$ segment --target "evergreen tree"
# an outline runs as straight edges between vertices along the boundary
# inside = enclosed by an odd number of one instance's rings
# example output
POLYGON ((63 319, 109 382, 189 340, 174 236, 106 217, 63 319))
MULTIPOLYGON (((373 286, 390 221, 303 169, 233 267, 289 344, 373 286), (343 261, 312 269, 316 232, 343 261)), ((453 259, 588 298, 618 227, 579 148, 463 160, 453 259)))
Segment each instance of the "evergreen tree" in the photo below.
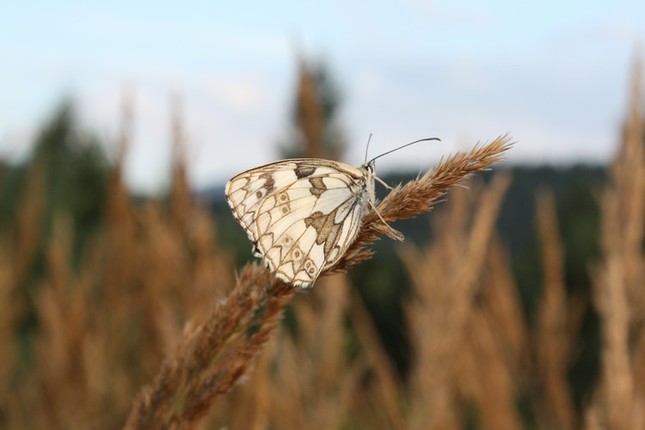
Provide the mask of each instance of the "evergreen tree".
POLYGON ((93 134, 82 130, 74 111, 73 102, 65 99, 46 122, 36 137, 34 142, 32 155, 24 164, 7 167, 0 188, 0 225, 5 234, 10 231, 21 234, 16 228, 24 216, 25 204, 30 198, 37 201, 31 206, 38 207, 41 229, 40 243, 36 248, 42 252, 50 234, 54 217, 60 215, 70 217, 74 233, 74 255, 75 259, 88 236, 97 228, 102 216, 108 166, 98 138, 93 134))

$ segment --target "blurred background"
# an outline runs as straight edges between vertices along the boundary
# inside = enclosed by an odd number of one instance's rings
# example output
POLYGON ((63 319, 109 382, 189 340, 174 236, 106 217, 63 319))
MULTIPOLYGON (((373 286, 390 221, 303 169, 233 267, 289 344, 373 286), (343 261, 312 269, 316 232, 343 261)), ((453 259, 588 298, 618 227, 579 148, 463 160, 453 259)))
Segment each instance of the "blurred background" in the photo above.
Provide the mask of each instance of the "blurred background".
POLYGON ((66 1, 12 5, 1 16, 3 59, 0 114, 0 149, 7 160, 22 161, 32 149, 39 126, 64 96, 74 99, 80 122, 108 142, 115 139, 123 93, 132 98, 135 119, 131 146, 125 165, 126 182, 133 191, 160 192, 167 183, 171 156, 168 121, 173 95, 181 98, 183 119, 189 140, 188 156, 190 184, 203 188, 222 182, 239 171, 278 158, 275 142, 285 137, 299 54, 327 67, 341 101, 337 119, 349 144, 345 160, 360 165, 367 136, 373 132, 372 152, 377 153, 423 136, 440 136, 444 143, 393 155, 379 164, 381 169, 409 168, 422 169, 442 154, 509 130, 521 142, 510 155, 512 162, 541 163, 603 162, 609 158, 616 140, 616 127, 624 113, 625 85, 631 61, 644 37, 645 8, 639 1, 623 1, 611 4, 574 2, 564 5, 555 1, 520 7, 503 2, 373 2, 369 6, 356 2, 281 2, 269 4, 190 2, 180 5, 164 2, 112 2, 108 4, 66 1))
POLYGON ((397 225, 408 238, 404 246, 380 240, 375 258, 347 274, 322 279, 312 292, 296 296, 281 331, 259 359, 253 375, 215 406, 202 425, 246 428, 428 428, 637 428, 645 423, 645 345, 642 290, 645 181, 641 94, 645 3, 544 2, 520 6, 505 2, 288 2, 219 4, 211 2, 83 2, 69 0, 6 5, 0 18, 0 250, 0 426, 8 428, 114 428, 125 422, 133 396, 154 377, 164 355, 177 343, 185 322, 203 315, 234 286, 236 268, 251 260, 249 242, 230 214, 222 193, 226 179, 243 170, 288 156, 319 156, 361 165, 369 133, 371 157, 421 137, 439 136, 443 142, 411 147, 378 160, 377 172, 392 185, 432 168, 443 157, 509 131, 516 143, 503 165, 478 177, 428 216, 397 225), (284 405, 285 394, 297 407, 284 405))

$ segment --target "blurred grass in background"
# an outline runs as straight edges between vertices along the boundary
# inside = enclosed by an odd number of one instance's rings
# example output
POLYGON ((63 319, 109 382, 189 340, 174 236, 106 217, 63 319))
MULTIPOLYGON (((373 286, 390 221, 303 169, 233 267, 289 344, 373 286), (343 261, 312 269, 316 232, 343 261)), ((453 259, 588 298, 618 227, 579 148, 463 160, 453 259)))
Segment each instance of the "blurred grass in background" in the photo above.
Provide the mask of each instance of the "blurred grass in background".
MULTIPOLYGON (((296 295, 286 314, 285 323, 235 389, 217 401, 206 417, 186 428, 276 429, 307 428, 445 429, 456 428, 624 429, 645 427, 644 396, 645 346, 643 332, 643 225, 645 221, 645 165, 641 102, 641 69, 635 66, 630 104, 615 159, 608 167, 515 168, 471 181, 469 190, 456 189, 430 219, 423 217, 400 227, 410 240, 397 249, 385 240, 378 244, 376 257, 347 274, 322 278, 313 290, 296 295)), ((189 189, 183 151, 185 144, 178 111, 172 119, 176 157, 169 194, 156 199, 130 196, 123 185, 122 164, 127 153, 131 120, 130 107, 125 103, 119 153, 113 164, 108 162, 94 133, 79 128, 71 102, 64 102, 43 126, 30 159, 22 165, 0 166, 0 426, 7 428, 115 428, 124 424, 136 393, 154 378, 166 355, 175 348, 187 322, 199 319, 231 291, 235 283, 235 265, 250 257, 250 245, 227 211, 222 195, 199 201, 189 189)), ((335 118, 340 99, 327 70, 300 61, 290 141, 278 144, 286 155, 340 158, 346 143, 335 118)), ((394 185, 400 177, 395 176, 383 179, 394 185)))

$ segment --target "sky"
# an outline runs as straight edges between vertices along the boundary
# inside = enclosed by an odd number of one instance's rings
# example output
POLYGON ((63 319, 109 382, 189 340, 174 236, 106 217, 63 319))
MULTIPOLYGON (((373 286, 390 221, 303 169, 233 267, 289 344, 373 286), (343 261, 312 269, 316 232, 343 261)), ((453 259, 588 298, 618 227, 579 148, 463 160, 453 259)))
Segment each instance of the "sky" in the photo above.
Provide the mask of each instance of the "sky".
POLYGON ((443 142, 410 147, 378 160, 380 173, 403 168, 423 171, 433 166, 441 157, 508 132, 517 143, 507 158, 513 163, 552 164, 607 161, 611 157, 628 99, 629 82, 635 57, 645 55, 645 1, 544 1, 533 4, 505 1, 439 1, 359 2, 354 0, 245 2, 189 1, 180 2, 115 0, 108 2, 61 0, 54 2, 38 1, 5 3, 0 19, 0 156, 19 162, 27 156, 38 129, 64 97, 73 97, 83 125, 104 137, 108 154, 114 155, 124 94, 131 98, 134 110, 133 134, 126 160, 126 182, 135 192, 160 192, 167 186, 171 154, 171 100, 179 99, 185 132, 191 183, 198 189, 220 184, 238 172, 280 158, 275 144, 289 134, 289 111, 295 88, 298 52, 313 62, 324 61, 343 97, 338 119, 350 145, 343 161, 361 165, 368 135, 373 134, 369 152, 374 155, 418 138, 438 136, 443 142))

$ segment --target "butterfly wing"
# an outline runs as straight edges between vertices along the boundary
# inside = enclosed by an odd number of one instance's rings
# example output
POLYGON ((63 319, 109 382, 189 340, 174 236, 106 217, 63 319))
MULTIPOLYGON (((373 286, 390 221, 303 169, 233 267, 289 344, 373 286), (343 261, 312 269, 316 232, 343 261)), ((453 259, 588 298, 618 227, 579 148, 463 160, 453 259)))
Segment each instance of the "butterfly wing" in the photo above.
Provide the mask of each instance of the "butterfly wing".
POLYGON ((367 184, 368 177, 363 169, 331 161, 319 159, 294 159, 273 163, 244 172, 234 177, 227 183, 226 192, 227 200, 235 217, 246 231, 254 246, 254 254, 262 257, 271 270, 281 279, 296 286, 306 287, 311 285, 323 270, 336 263, 355 239, 359 230, 368 199, 367 184))

